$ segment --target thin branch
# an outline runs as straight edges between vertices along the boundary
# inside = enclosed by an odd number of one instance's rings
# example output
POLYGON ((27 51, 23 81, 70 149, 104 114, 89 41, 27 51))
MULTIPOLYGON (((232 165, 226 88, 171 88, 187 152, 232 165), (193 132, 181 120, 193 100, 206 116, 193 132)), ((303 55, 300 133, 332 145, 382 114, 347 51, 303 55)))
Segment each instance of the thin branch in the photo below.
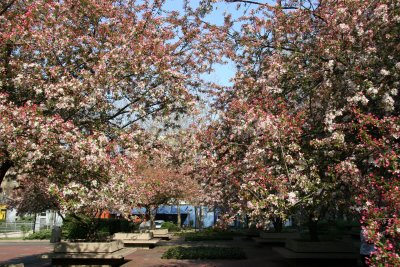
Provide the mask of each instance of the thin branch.
MULTIPOLYGON (((268 4, 264 3, 256 2, 257 1, 243 0, 226 0, 226 2, 234 3, 238 3, 253 4, 263 6, 274 8, 274 7, 268 4)), ((298 9, 298 7, 292 6, 281 6, 279 5, 278 9, 298 9)))
POLYGON ((3 8, 0 12, 0 16, 1 16, 13 5, 16 1, 17 0, 13 0, 11 1, 3 7, 3 8))

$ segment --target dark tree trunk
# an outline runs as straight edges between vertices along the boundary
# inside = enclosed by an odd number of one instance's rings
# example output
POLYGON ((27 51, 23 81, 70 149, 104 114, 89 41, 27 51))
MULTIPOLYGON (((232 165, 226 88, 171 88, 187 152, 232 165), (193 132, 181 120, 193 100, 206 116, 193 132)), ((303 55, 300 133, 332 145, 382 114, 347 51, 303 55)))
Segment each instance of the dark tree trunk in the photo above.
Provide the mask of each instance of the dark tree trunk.
POLYGON ((217 216, 216 208, 214 205, 213 214, 213 224, 215 227, 217 220, 216 216, 217 216))
POLYGON ((309 223, 308 228, 309 226, 309 232, 310 240, 313 241, 319 241, 318 232, 318 220, 316 220, 314 219, 312 214, 310 215, 309 216, 309 223))
MULTIPOLYGON (((145 217, 144 219, 146 223, 148 221, 146 220, 151 220, 151 209, 150 204, 149 206, 145 206, 146 211, 145 213, 145 217)), ((151 221, 150 223, 150 229, 151 227, 151 221)), ((144 226, 146 230, 146 225, 144 225, 144 226)))
POLYGON ((34 213, 33 230, 32 228, 33 232, 34 233, 35 233, 36 225, 36 219, 37 221, 36 217, 37 219, 37 213, 34 213))
POLYGON ((278 217, 273 217, 272 220, 272 224, 273 222, 275 232, 279 232, 278 233, 282 232, 283 228, 283 222, 282 218, 278 217))
POLYGON ((8 170, 12 167, 13 167, 13 162, 7 159, 8 160, 6 160, 1 164, 0 169, 0 184, 1 184, 8 170))
POLYGON ((180 229, 181 228, 181 224, 182 224, 181 220, 181 216, 180 207, 179 200, 177 203, 177 225, 180 229))
POLYGON ((149 220, 150 218, 150 229, 154 229, 155 227, 154 222, 157 212, 158 206, 151 207, 150 205, 149 209, 150 213, 149 216, 150 214, 149 220))
POLYGON ((202 216, 203 218, 202 210, 202 206, 200 206, 199 209, 199 229, 203 229, 203 225, 202 216))
POLYGON ((199 229, 199 223, 198 208, 199 207, 195 206, 195 219, 194 226, 195 224, 195 229, 199 229))
POLYGON ((63 216, 59 210, 58 209, 57 213, 61 218, 63 222, 65 221, 65 217, 63 216))

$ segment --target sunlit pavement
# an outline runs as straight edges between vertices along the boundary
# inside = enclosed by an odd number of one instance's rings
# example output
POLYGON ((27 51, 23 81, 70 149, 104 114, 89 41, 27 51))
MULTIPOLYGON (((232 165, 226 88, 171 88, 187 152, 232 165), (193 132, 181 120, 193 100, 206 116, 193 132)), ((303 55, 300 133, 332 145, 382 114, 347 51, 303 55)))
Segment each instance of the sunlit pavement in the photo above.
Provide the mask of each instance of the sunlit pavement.
MULTIPOLYGON (((179 239, 168 241, 162 241, 160 245, 153 249, 147 250, 138 250, 124 258, 129 261, 123 267, 187 267, 191 266, 202 267, 241 267, 245 266, 252 267, 288 267, 287 262, 273 251, 270 247, 257 247, 253 241, 245 240, 239 238, 232 241, 220 242, 185 242, 179 239), (223 246, 242 247, 246 253, 248 259, 242 260, 171 260, 161 259, 162 254, 171 246, 177 245, 192 246, 199 246, 203 245, 210 246, 223 246)), ((51 266, 51 260, 41 257, 44 254, 51 253, 53 249, 53 245, 48 242, 40 242, 12 241, 0 242, 0 266, 3 264, 13 264, 24 263, 25 267, 51 266)))
POLYGON ((29 267, 50 266, 50 260, 42 258, 41 255, 49 253, 53 251, 53 245, 46 241, 33 241, 11 240, 9 241, 0 241, 0 266, 6 264, 16 264, 23 263, 25 267, 29 267))
POLYGON ((257 247, 253 241, 238 239, 237 240, 224 242, 184 242, 180 240, 176 240, 168 242, 164 242, 159 246, 150 250, 139 250, 124 258, 130 261, 123 265, 123 267, 186 267, 192 266, 201 267, 244 267, 242 266, 251 267, 288 267, 287 262, 269 247, 257 247), (248 259, 240 260, 171 260, 161 259, 162 254, 167 250, 169 245, 200 246, 198 245, 217 246, 223 246, 242 247, 246 254, 248 259))

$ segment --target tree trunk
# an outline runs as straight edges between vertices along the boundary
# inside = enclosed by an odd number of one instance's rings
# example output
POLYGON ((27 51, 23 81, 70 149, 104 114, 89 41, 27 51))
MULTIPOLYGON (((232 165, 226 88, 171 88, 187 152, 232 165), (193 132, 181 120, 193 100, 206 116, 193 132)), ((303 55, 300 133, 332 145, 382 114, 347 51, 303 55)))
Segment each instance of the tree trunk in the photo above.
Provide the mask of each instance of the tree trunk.
POLYGON ((150 229, 154 229, 154 222, 157 212, 157 210, 158 206, 154 206, 152 209, 150 205, 150 219, 149 217, 150 221, 150 229))
POLYGON ((60 211, 57 211, 57 213, 61 218, 63 222, 65 221, 65 217, 62 215, 60 211))
POLYGON ((34 217, 33 228, 33 233, 35 233, 36 225, 36 223, 37 213, 34 213, 34 217))
MULTIPOLYGON (((150 204, 149 206, 145 206, 146 212, 145 210, 144 223, 145 221, 144 229, 146 229, 146 225, 148 220, 150 220, 151 216, 151 209, 150 204)), ((150 228, 151 226, 151 221, 150 223, 150 228)))
POLYGON ((198 208, 199 207, 195 206, 195 219, 194 226, 195 224, 195 229, 199 229, 199 224, 198 220, 199 222, 198 217, 198 208))
POLYGON ((216 208, 214 204, 213 215, 213 226, 217 225, 216 224, 216 219, 217 221, 216 215, 217 217, 216 208))
POLYGON ((273 217, 272 220, 272 224, 273 222, 275 232, 279 232, 278 233, 282 232, 283 228, 283 221, 281 217, 273 217))
POLYGON ((1 184, 8 170, 13 166, 13 162, 7 159, 8 160, 6 160, 1 164, 0 169, 0 184, 1 184))
POLYGON ((318 234, 318 220, 314 220, 314 218, 312 214, 310 214, 309 217, 309 223, 308 228, 309 226, 309 232, 310 240, 313 241, 319 241, 318 234))
POLYGON ((202 208, 200 205, 199 210, 199 229, 203 229, 203 225, 202 218, 203 214, 202 216, 202 208))
POLYGON ((177 225, 180 229, 181 227, 181 223, 182 225, 181 221, 181 217, 180 206, 179 201, 178 199, 177 206, 177 225))

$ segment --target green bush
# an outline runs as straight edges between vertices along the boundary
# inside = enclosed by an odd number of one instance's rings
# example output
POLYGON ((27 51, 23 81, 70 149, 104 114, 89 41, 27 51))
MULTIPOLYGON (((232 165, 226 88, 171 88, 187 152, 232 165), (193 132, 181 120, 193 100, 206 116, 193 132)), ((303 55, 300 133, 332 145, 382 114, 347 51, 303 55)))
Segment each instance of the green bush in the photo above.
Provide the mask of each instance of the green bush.
POLYGON ((99 229, 100 229, 105 232, 107 232, 111 235, 118 232, 126 232, 128 233, 133 231, 134 227, 134 223, 126 220, 120 219, 95 219, 98 220, 99 225, 99 229))
POLYGON ((181 230, 177 225, 171 222, 164 222, 161 226, 162 229, 168 229, 170 233, 171 232, 177 232, 181 230))
POLYGON ((232 247, 185 247, 179 246, 177 247, 173 247, 167 250, 162 256, 163 259, 245 259, 246 255, 244 251, 240 248, 232 247))
POLYGON ((64 238, 71 240, 81 239, 85 239, 88 237, 90 230, 90 220, 88 217, 82 216, 76 217, 69 215, 67 215, 63 224, 62 229, 62 234, 64 238))
POLYGON ((77 216, 68 215, 65 220, 62 229, 64 238, 72 240, 82 239, 89 240, 103 240, 117 232, 132 232, 133 224, 125 220, 117 219, 112 219, 92 218, 85 216, 81 215, 77 216))
POLYGON ((211 230, 207 230, 200 232, 196 232, 186 233, 182 235, 185 237, 185 241, 214 241, 229 240, 233 240, 233 237, 237 235, 237 233, 228 231, 224 231, 209 229, 211 230))
POLYGON ((51 230, 50 230, 44 229, 46 230, 41 230, 31 234, 23 239, 30 240, 34 240, 41 239, 39 240, 50 239, 51 237, 51 230))
POLYGON ((31 229, 32 231, 32 227, 31 227, 27 225, 21 225, 21 227, 20 228, 23 233, 26 233, 30 231, 31 229))
POLYGON ((21 215, 16 218, 16 222, 33 222, 35 217, 36 216, 30 215, 21 215))
MULTIPOLYGON (((340 240, 343 236, 343 235, 351 233, 352 227, 359 227, 359 222, 355 221, 333 220, 325 220, 318 223, 318 236, 321 241, 327 241, 340 240)), ((309 233, 309 229, 306 228, 301 231, 300 238, 303 240, 310 240, 309 233)), ((359 233, 359 230, 356 230, 356 233, 359 233)))

